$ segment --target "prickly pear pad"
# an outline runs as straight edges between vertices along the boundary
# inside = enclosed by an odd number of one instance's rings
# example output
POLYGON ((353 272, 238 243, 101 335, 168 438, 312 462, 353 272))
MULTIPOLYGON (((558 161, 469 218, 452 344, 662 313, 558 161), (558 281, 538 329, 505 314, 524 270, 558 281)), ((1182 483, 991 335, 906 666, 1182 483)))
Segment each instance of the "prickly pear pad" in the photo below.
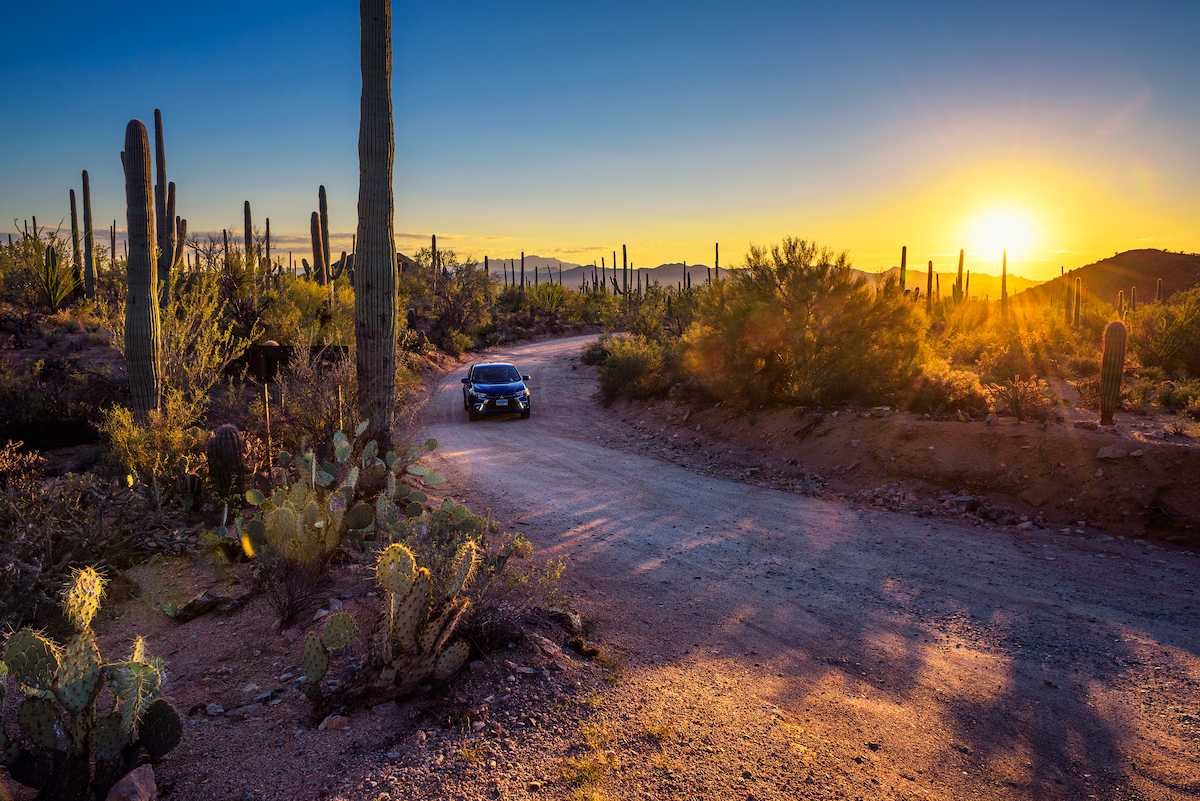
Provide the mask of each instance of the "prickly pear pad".
POLYGON ((334 651, 344 648, 349 645, 353 638, 355 630, 355 624, 353 619, 348 613, 340 612, 332 615, 326 621, 321 637, 322 642, 327 649, 334 651))

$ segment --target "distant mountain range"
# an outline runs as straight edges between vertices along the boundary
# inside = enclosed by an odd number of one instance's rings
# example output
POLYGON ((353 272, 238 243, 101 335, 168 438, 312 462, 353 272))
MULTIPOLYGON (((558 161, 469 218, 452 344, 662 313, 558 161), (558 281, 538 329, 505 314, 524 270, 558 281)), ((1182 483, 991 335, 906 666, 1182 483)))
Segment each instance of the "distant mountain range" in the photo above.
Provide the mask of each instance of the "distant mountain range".
MULTIPOLYGON (((1158 278, 1162 279, 1164 297, 1200 283, 1200 254, 1175 253, 1159 250, 1145 249, 1128 251, 1066 273, 1066 279, 1073 288, 1075 277, 1080 277, 1090 296, 1115 304, 1118 291, 1123 290, 1129 296, 1131 287, 1138 286, 1139 300, 1148 301, 1154 298, 1158 278)), ((558 283, 560 272, 564 286, 578 288, 600 274, 600 268, 567 262, 554 258, 526 255, 525 260, 526 282, 545 282, 550 275, 558 283)), ((633 270, 629 278, 636 287, 639 277, 644 287, 656 283, 665 286, 678 286, 684 281, 685 271, 693 283, 702 283, 713 274, 705 264, 668 263, 653 268, 633 270)), ((1051 296, 1062 296, 1062 279, 1041 282, 1010 274, 1007 278, 1008 294, 1017 301, 1035 300, 1043 302, 1051 296)), ((971 297, 998 299, 1001 293, 1001 277, 973 271, 969 277, 968 289, 971 297)), ((948 297, 957 277, 957 270, 944 272, 935 270, 935 292, 948 297)), ((491 260, 490 265, 493 272, 508 271, 509 280, 520 280, 520 259, 508 260, 491 260)), ((910 269, 906 273, 905 289, 925 291, 927 284, 927 271, 910 269)), ((873 284, 897 274, 900 268, 894 267, 886 271, 871 273, 857 269, 853 271, 873 284)), ((621 281, 621 271, 606 264, 604 276, 609 287, 613 277, 621 281)), ((728 276, 729 268, 720 268, 721 276, 728 276)))

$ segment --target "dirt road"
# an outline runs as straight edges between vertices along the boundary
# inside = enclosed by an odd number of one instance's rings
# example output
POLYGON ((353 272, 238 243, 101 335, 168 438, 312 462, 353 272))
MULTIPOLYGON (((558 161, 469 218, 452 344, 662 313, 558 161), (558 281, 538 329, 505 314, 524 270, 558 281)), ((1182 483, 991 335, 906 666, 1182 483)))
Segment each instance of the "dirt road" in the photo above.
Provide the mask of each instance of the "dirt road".
POLYGON ((525 532, 542 553, 568 561, 567 581, 584 612, 601 620, 596 638, 625 657, 621 679, 603 702, 613 749, 622 764, 602 789, 613 798, 918 798, 1171 799, 1200 797, 1200 614, 1196 594, 1200 565, 1195 557, 1119 539, 991 530, 854 507, 715 477, 636 454, 613 414, 594 403, 595 373, 577 362, 581 338, 531 344, 488 355, 532 375, 533 418, 504 417, 469 423, 462 405, 461 369, 442 379, 425 408, 426 434, 441 441, 431 462, 474 508, 491 507, 495 519, 525 532))

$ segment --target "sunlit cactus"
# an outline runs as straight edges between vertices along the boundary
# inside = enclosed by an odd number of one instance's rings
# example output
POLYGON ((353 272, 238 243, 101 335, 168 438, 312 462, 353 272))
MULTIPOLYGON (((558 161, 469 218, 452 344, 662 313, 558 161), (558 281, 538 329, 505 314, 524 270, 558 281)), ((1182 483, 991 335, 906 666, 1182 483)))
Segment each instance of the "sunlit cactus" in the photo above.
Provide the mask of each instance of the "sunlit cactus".
POLYGON ((155 140, 156 180, 154 195, 158 253, 157 264, 157 285, 160 306, 165 306, 169 300, 172 275, 183 265, 187 222, 176 216, 175 185, 166 181, 165 158, 161 112, 155 109, 155 140))
POLYGON ((160 406, 162 367, 160 349, 161 337, 159 307, 154 261, 154 213, 150 179, 150 154, 147 132, 141 120, 131 120, 127 126, 122 162, 125 171, 128 239, 127 274, 128 287, 125 314, 125 353, 127 362, 132 411, 140 419, 160 406))
MULTIPOLYGON (((96 278, 95 271, 95 247, 91 207, 89 178, 87 171, 82 170, 82 192, 84 223, 83 283, 83 293, 89 299, 94 299, 96 278)), ((114 252, 110 253, 110 265, 115 257, 115 247, 114 252)))
POLYGON ((362 89, 360 107, 359 157, 360 171, 356 262, 354 271, 356 360, 359 408, 369 422, 368 437, 390 445, 394 411, 397 333, 397 272, 394 243, 393 196, 392 179, 394 155, 394 138, 391 89, 391 0, 362 0, 360 7, 362 89))
POLYGON ((1127 339, 1127 328, 1124 322, 1117 319, 1109 323, 1105 331, 1100 383, 1100 399, 1101 425, 1112 425, 1115 412, 1119 404, 1121 381, 1123 372, 1127 339))

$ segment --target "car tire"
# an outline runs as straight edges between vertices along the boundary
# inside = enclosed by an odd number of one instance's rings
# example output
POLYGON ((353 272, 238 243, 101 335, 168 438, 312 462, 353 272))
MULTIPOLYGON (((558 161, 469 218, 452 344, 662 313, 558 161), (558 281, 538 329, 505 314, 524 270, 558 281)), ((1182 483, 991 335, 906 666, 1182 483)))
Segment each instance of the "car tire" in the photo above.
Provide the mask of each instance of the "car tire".
POLYGON ((527 409, 520 412, 521 419, 529 419, 531 414, 531 410, 527 409))
POLYGON ((468 416, 470 421, 477 421, 480 417, 479 413, 472 410, 468 409, 468 416))

